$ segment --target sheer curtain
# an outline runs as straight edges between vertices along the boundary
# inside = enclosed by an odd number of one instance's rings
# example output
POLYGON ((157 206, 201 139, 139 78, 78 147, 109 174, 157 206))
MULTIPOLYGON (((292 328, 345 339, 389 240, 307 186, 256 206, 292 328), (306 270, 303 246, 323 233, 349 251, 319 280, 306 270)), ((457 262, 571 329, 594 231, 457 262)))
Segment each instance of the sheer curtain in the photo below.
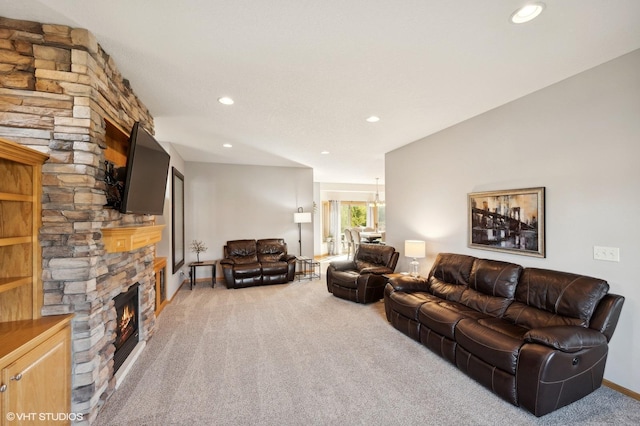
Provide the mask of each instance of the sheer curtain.
POLYGON ((341 218, 340 211, 341 205, 339 200, 329 200, 329 230, 333 237, 333 250, 329 247, 329 255, 341 254, 341 237, 342 239, 341 230, 341 218))
POLYGON ((375 204, 371 203, 367 203, 366 227, 375 229, 376 227, 374 221, 374 212, 377 207, 375 204))

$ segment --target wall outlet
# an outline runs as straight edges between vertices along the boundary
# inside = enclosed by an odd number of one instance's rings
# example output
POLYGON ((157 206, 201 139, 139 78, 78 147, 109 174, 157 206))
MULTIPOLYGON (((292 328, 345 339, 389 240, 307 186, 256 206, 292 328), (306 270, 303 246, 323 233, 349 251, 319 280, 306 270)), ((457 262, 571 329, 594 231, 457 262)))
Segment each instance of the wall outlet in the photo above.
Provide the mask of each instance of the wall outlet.
POLYGON ((613 247, 593 246, 593 256, 594 260, 600 260, 616 262, 620 262, 620 257, 619 248, 613 247))

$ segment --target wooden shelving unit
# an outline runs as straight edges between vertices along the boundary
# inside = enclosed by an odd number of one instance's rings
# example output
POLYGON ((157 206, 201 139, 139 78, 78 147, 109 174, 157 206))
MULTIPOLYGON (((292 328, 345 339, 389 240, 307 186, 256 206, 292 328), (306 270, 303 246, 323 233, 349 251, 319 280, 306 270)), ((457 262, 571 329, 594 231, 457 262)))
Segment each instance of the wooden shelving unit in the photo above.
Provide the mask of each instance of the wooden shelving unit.
POLYGON ((68 413, 70 409, 71 377, 71 320, 74 315, 66 315, 42 317, 41 249, 37 238, 41 222, 41 187, 42 165, 49 156, 10 141, 0 138, 0 391, 0 424, 4 424, 8 413, 68 413))
POLYGON ((0 138, 0 313, 0 322, 39 318, 42 300, 42 285, 40 276, 41 252, 38 241, 38 232, 40 227, 41 167, 49 156, 0 138))

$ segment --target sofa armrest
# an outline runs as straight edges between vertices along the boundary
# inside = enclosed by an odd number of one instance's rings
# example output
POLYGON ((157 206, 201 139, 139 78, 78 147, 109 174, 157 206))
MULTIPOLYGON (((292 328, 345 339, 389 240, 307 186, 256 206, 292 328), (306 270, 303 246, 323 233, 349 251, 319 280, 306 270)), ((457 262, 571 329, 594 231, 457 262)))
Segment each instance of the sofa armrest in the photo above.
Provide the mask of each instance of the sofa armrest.
POLYGON ((385 266, 379 266, 377 267, 369 267, 363 268, 358 272, 361 274, 374 274, 378 275, 389 274, 393 273, 393 270, 385 266))
POLYGON ((330 263, 330 266, 334 268, 334 269, 338 271, 351 270, 355 270, 357 269, 356 264, 354 261, 349 260, 347 261, 334 261, 330 263))
POLYGON ((296 256, 294 255, 288 254, 281 256, 281 260, 286 262, 289 263, 296 260, 296 256))
POLYGON ((609 293, 603 297, 597 306, 590 320, 589 328, 599 331, 604 334, 608 341, 610 341, 619 319, 625 299, 623 296, 609 293))
POLYGON ((525 341, 531 343, 538 343, 564 352, 571 353, 607 344, 607 339, 603 334, 595 330, 577 326, 553 326, 533 329, 528 331, 524 337, 525 341))
POLYGON ((427 279, 423 277, 413 277, 409 275, 403 275, 405 276, 391 278, 388 283, 393 287, 394 291, 400 291, 409 293, 414 292, 427 292, 429 287, 427 279))
POLYGON ((229 258, 222 258, 219 263, 222 265, 234 265, 235 263, 235 261, 233 259, 229 258))

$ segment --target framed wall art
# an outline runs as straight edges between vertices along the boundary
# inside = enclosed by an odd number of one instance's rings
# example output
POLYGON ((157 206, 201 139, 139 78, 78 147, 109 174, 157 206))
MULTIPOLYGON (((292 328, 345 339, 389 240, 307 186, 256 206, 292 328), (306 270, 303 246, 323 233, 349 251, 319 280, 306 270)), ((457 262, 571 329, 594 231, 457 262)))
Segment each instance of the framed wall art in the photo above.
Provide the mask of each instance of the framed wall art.
POLYGON ((472 193, 468 194, 468 246, 472 248, 499 251, 538 257, 545 257, 545 187, 472 193))

